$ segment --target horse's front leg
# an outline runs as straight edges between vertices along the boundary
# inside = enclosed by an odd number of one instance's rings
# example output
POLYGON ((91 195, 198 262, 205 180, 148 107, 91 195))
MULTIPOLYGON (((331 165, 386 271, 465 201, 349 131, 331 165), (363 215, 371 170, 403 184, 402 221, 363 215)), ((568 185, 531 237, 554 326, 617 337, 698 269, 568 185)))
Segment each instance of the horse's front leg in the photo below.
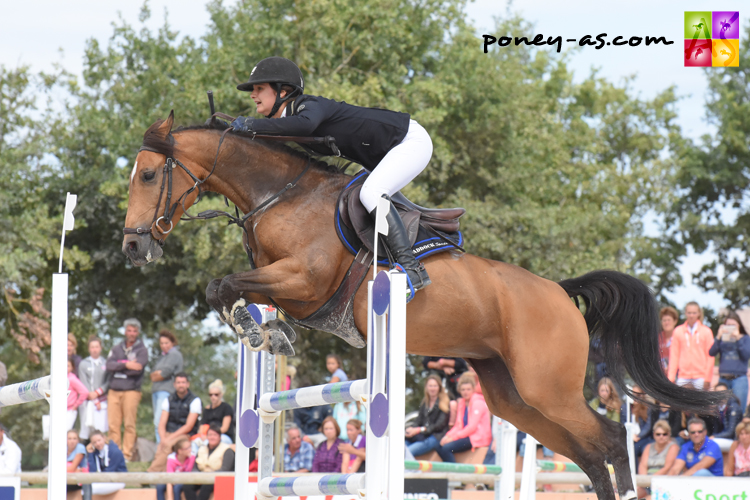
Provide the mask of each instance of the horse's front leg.
POLYGON ((313 286, 299 270, 300 264, 288 259, 255 270, 229 275, 222 279, 212 280, 207 289, 207 301, 219 314, 222 320, 233 328, 242 342, 253 351, 266 350, 275 354, 294 355, 294 349, 290 344, 296 340, 296 335, 293 329, 281 320, 273 320, 259 326, 247 310, 247 304, 255 302, 267 302, 268 297, 279 299, 291 299, 305 302, 313 299, 315 291, 313 286))

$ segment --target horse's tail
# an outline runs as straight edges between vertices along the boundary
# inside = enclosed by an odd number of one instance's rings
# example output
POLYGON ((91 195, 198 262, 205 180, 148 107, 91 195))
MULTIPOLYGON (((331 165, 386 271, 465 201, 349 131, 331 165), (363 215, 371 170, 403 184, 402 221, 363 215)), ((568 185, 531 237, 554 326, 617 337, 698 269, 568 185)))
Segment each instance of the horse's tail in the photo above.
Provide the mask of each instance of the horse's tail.
POLYGON ((658 306, 649 288, 638 279, 616 271, 600 270, 575 278, 562 281, 558 283, 578 305, 580 297, 585 306, 584 317, 591 337, 600 339, 602 350, 610 375, 622 389, 632 396, 632 392, 625 386, 624 371, 628 372, 637 385, 656 400, 677 410, 711 413, 714 407, 727 399, 728 395, 724 392, 709 392, 680 387, 670 381, 662 370, 659 347, 660 324, 658 314, 658 306))

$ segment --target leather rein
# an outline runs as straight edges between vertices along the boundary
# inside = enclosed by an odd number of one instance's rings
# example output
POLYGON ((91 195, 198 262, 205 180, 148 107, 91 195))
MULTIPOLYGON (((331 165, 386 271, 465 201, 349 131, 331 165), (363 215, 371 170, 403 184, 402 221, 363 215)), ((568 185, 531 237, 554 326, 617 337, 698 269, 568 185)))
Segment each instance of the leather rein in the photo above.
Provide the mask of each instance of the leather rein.
MULTIPOLYGON (((301 173, 279 191, 267 199, 257 207, 241 217, 238 210, 235 206, 236 216, 223 211, 211 210, 201 212, 196 216, 190 215, 185 205, 186 198, 197 189, 198 195, 195 204, 201 200, 204 192, 202 186, 213 174, 216 168, 222 144, 228 132, 233 130, 230 126, 221 135, 211 171, 204 179, 200 179, 195 175, 181 162, 174 157, 167 157, 163 169, 162 181, 159 195, 151 225, 135 228, 123 227, 123 235, 148 233, 163 246, 167 235, 171 232, 174 226, 172 220, 178 206, 182 205, 184 216, 180 220, 205 220, 226 215, 230 220, 229 224, 236 224, 246 231, 245 222, 288 190, 294 187, 310 168, 313 162, 309 156, 305 167, 301 173), (176 166, 182 168, 195 184, 184 193, 171 205, 173 177, 172 173, 176 166), (161 202, 166 188, 166 197, 163 215, 159 216, 161 202), (163 226, 169 222, 168 228, 163 226)), ((256 138, 271 140, 323 144, 330 148, 337 156, 341 155, 335 143, 335 139, 331 136, 321 137, 303 137, 268 135, 260 135, 253 132, 252 141, 256 138)), ((213 113, 210 120, 217 117, 234 122, 234 117, 221 113, 213 113)), ((142 145, 137 152, 146 151, 163 154, 151 147, 142 145)), ((168 135, 169 141, 174 145, 174 138, 170 131, 168 135)))

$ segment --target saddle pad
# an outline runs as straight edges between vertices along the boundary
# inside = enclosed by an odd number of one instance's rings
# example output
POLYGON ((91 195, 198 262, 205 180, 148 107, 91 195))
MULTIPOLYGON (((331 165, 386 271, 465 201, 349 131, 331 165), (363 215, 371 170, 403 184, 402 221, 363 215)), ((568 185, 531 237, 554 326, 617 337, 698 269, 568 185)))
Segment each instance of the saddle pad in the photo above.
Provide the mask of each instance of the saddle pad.
MULTIPOLYGON (((394 204, 400 214, 408 233, 415 258, 420 259, 439 252, 450 250, 463 245, 463 235, 458 229, 458 218, 466 211, 462 209, 423 209, 412 203, 398 192, 393 198, 394 204), (428 222, 438 213, 443 216, 448 214, 456 218, 451 220, 441 219, 434 225, 428 222), (447 227, 457 229, 452 232, 440 230, 447 227), (428 216, 419 210, 428 210, 428 216)), ((336 207, 335 224, 338 236, 347 249, 354 255, 363 247, 373 251, 374 224, 366 210, 359 200, 359 192, 368 172, 362 171, 345 187, 340 196, 336 207)), ((379 264, 388 265, 389 263, 385 246, 381 240, 378 247, 379 264)))

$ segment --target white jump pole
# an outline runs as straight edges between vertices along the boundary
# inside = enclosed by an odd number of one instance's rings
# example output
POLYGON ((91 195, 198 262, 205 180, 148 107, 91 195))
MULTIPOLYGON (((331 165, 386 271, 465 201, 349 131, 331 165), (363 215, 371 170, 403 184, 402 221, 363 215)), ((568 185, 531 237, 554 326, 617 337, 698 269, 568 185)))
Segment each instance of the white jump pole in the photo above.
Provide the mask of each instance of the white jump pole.
POLYGON ((74 229, 73 211, 77 202, 77 196, 67 193, 64 214, 59 263, 59 273, 53 274, 52 285, 51 334, 51 365, 50 430, 48 465, 48 500, 62 500, 66 499, 67 419, 67 391, 68 387, 67 370, 68 303, 68 275, 62 272, 65 232, 74 229))
POLYGON ((517 428, 505 419, 501 425, 501 437, 500 444, 498 448, 499 454, 499 458, 496 454, 496 464, 497 458, 501 459, 499 464, 502 468, 498 486, 496 480, 495 500, 514 500, 515 486, 515 473, 517 433, 517 428))
POLYGON ((519 500, 534 500, 536 489, 536 471, 537 467, 536 458, 537 440, 527 432, 525 440, 525 448, 523 462, 522 478, 520 491, 519 500))

